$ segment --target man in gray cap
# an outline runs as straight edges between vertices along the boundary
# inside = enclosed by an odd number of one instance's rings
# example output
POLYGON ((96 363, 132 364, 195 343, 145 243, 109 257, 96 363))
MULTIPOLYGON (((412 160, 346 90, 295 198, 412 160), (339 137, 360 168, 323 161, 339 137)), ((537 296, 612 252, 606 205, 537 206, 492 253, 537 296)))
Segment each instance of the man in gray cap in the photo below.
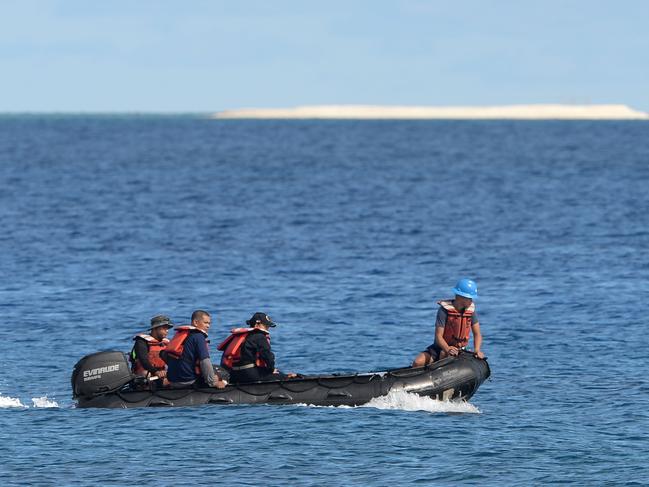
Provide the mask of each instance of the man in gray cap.
POLYGON ((141 333, 134 336, 133 340, 135 341, 130 357, 132 364, 132 372, 137 375, 149 378, 155 377, 163 380, 166 376, 166 364, 160 356, 160 352, 165 349, 169 341, 167 337, 169 330, 174 326, 168 316, 162 315, 157 315, 152 318, 149 333, 141 333))

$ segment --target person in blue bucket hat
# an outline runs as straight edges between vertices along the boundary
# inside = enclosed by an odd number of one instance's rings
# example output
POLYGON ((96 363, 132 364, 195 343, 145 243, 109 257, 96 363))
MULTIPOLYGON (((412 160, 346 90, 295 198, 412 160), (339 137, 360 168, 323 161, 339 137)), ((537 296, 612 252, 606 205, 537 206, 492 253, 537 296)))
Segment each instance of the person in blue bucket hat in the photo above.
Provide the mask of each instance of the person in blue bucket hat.
POLYGON ((479 320, 474 301, 478 299, 478 291, 476 282, 466 277, 458 281, 452 291, 455 295, 454 299, 438 301, 439 307, 436 318, 435 331, 435 341, 424 351, 418 354, 413 363, 413 367, 420 367, 449 356, 455 356, 468 345, 471 332, 473 334, 474 348, 474 354, 481 359, 485 357, 481 351, 482 339, 479 320))

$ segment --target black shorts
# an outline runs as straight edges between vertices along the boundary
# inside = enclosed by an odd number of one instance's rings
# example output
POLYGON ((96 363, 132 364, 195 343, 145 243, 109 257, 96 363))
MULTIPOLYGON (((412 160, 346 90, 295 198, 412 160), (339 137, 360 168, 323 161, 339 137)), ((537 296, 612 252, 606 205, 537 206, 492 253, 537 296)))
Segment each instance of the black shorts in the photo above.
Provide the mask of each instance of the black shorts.
POLYGON ((263 381, 270 381, 284 378, 277 374, 273 374, 271 370, 255 367, 230 372, 230 383, 241 383, 263 381))
POLYGON ((433 361, 437 361, 441 352, 441 349, 437 347, 435 343, 434 343, 429 346, 428 346, 424 352, 429 354, 431 357, 433 361))

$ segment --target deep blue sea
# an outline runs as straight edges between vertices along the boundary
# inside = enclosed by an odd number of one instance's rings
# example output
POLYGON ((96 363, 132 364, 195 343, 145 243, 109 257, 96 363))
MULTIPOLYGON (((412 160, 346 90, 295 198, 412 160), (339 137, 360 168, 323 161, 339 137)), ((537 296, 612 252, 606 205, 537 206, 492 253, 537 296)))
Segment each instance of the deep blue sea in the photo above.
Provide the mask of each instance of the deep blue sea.
POLYGON ((647 320, 649 296, 649 122, 381 121, 217 121, 198 116, 29 116, 0 116, 0 485, 45 485, 231 485, 324 486, 475 485, 647 485, 649 476, 649 401, 647 320), (455 405, 416 397, 385 398, 365 407, 242 406, 117 410, 75 409, 69 379, 78 358, 102 349, 130 350, 132 334, 144 330, 151 316, 165 312, 182 325, 197 307, 213 313, 212 355, 218 361, 215 344, 256 311, 265 311, 280 324, 273 331, 273 346, 281 369, 306 373, 375 370, 403 366, 432 341, 436 305, 462 276, 474 278, 479 287, 478 311, 492 375, 468 404, 455 405))

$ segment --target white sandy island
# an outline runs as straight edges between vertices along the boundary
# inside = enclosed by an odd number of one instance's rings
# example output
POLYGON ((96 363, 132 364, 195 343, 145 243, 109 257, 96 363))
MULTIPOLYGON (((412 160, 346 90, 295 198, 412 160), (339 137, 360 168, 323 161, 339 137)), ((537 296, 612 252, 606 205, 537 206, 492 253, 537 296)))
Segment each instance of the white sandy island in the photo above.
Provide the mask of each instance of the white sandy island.
POLYGON ((221 111, 214 114, 212 118, 223 119, 501 119, 546 120, 560 119, 565 120, 649 120, 649 114, 632 109, 625 105, 614 104, 608 105, 576 105, 541 104, 537 105, 521 105, 478 107, 448 107, 400 106, 340 105, 304 106, 289 108, 247 108, 221 111))

